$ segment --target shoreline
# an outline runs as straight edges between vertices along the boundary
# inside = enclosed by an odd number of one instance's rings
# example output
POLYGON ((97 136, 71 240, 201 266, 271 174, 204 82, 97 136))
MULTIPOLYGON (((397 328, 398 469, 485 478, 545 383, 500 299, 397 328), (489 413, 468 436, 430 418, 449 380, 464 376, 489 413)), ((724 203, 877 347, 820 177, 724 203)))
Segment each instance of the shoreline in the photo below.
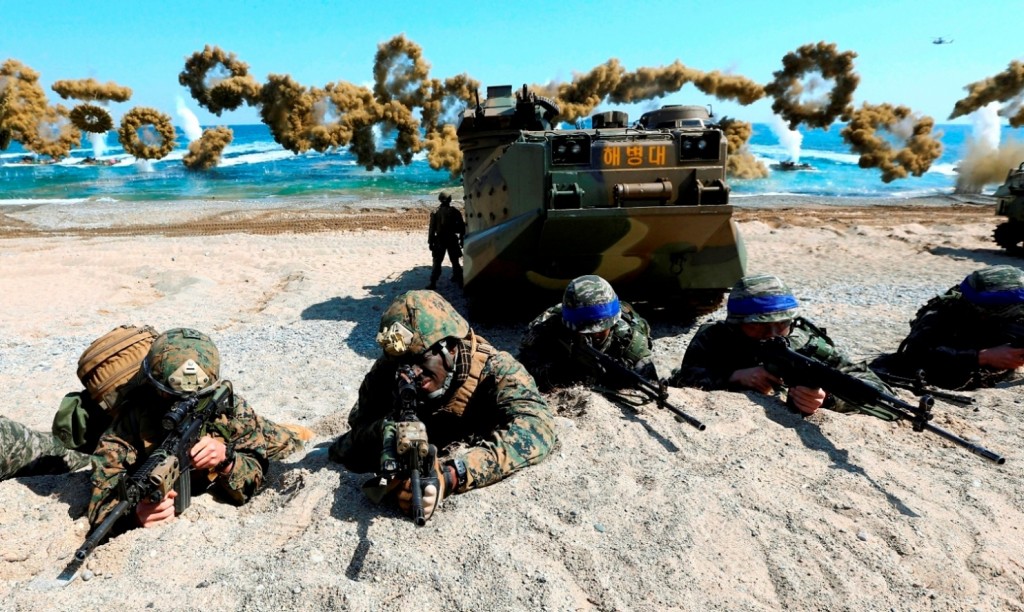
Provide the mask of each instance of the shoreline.
MULTIPOLYGON (((415 232, 425 230, 430 213, 436 206, 435 194, 431 192, 422 196, 355 200, 295 198, 287 201, 271 198, 256 200, 182 200, 131 202, 87 202, 72 206, 61 204, 4 205, 0 200, 0 239, 41 237, 55 235, 77 235, 85 237, 159 234, 180 236, 231 233, 271 234, 284 233, 317 233, 330 231, 374 230, 415 232)), ((989 196, 946 195, 911 198, 865 198, 853 201, 849 198, 755 196, 733 199, 734 217, 738 223, 769 217, 782 217, 803 225, 799 217, 819 215, 858 217, 867 222, 889 218, 926 223, 933 217, 959 218, 966 222, 980 221, 986 217, 994 218, 994 199, 989 196)))

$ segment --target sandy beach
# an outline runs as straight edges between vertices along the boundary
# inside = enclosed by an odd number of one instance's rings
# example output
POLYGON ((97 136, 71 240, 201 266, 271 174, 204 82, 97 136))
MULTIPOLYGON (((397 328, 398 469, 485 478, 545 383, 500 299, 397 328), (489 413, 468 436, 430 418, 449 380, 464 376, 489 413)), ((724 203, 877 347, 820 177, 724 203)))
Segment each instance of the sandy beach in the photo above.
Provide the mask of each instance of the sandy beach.
MULTIPOLYGON (((63 394, 81 388, 74 374, 79 354, 93 339, 122 323, 194 327, 209 333, 221 350, 223 375, 260 415, 313 428, 317 436, 306 452, 272 464, 265 490, 241 508, 199 495, 187 512, 166 527, 128 532, 97 548, 76 580, 58 580, 87 531, 88 472, 0 482, 0 610, 321 610, 1024 610, 1024 479, 1021 446, 1024 404, 1020 379, 973 394, 973 408, 937 402, 933 423, 1005 455, 1000 467, 907 424, 826 412, 801 420, 774 397, 674 388, 671 400, 708 425, 701 433, 649 404, 634 408, 579 387, 548 396, 557 413, 559 446, 546 461, 494 486, 447 499, 432 521, 420 529, 393 509, 374 506, 359 491, 364 478, 327 461, 326 446, 343 431, 361 379, 380 350, 373 341, 381 310, 400 292, 425 286, 430 275, 425 226, 434 195, 404 201, 166 202, 0 206, 0 387, 5 391, 0 413, 46 431, 63 394)), ((896 348, 918 306, 983 265, 1024 263, 1006 255, 990 239, 997 221, 990 200, 979 197, 864 202, 739 200, 736 216, 749 253, 749 272, 777 273, 795 289, 805 315, 824 327, 850 357, 864 360, 896 348)), ((677 366, 698 324, 654 318, 656 366, 664 377, 677 366)), ((475 330, 501 349, 515 352, 523 326, 508 322, 473 325, 475 330)), ((445 273, 438 289, 464 313, 467 303, 445 273)))

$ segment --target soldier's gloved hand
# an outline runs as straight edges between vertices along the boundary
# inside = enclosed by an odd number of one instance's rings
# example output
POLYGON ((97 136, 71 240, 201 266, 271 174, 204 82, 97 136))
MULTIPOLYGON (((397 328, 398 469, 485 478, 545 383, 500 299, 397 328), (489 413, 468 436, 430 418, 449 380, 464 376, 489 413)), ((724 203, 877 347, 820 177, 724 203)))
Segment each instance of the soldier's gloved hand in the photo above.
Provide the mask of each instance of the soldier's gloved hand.
POLYGON ((779 378, 769 372, 762 365, 734 371, 728 382, 766 394, 772 393, 781 382, 779 378))
POLYGON ((433 241, 429 241, 431 242, 428 242, 428 246, 429 250, 433 251, 435 246, 433 241))
POLYGON ((980 366, 987 367, 999 370, 1012 370, 1024 366, 1024 348, 1014 348, 1009 345, 1001 345, 1003 346, 993 347, 979 351, 978 356, 978 361, 980 366))
POLYGON ((176 491, 172 489, 168 493, 160 502, 154 504, 147 501, 141 501, 136 505, 135 512, 138 523, 144 528, 154 527, 172 520, 175 516, 174 499, 177 495, 176 491))
MULTIPOLYGON (((437 448, 430 444, 428 454, 424 461, 426 472, 420 479, 424 517, 428 521, 448 492, 445 489, 445 480, 442 476, 442 468, 437 457, 437 448)), ((400 507, 405 514, 411 515, 413 511, 412 506, 412 496, 411 481, 406 479, 398 493, 397 499, 400 507)))
POLYGON ((822 389, 815 389, 799 386, 789 388, 787 402, 802 413, 808 415, 813 414, 822 406, 828 394, 822 389))

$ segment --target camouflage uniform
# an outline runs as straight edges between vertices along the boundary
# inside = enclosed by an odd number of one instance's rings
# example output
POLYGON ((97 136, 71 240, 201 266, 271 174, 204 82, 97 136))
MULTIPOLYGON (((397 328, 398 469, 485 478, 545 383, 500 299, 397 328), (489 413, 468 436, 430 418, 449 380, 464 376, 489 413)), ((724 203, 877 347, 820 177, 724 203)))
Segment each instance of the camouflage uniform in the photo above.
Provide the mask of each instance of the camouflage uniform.
POLYGON ((911 329, 895 355, 883 355, 871 365, 901 377, 915 379, 919 370, 924 372, 924 383, 950 389, 971 389, 990 386, 1013 375, 1013 370, 997 370, 980 366, 978 360, 980 350, 1010 343, 1008 325, 1024 326, 1024 272, 1014 266, 1002 265, 985 268, 971 273, 959 285, 952 287, 943 295, 933 298, 921 308, 910 323, 911 329))
MULTIPOLYGON (((442 450, 441 464, 459 461, 466 467, 466 478, 454 491, 460 493, 492 484, 529 465, 536 464, 546 457, 556 442, 552 413, 528 372, 509 354, 495 349, 473 333, 459 314, 438 294, 427 291, 415 291, 399 296, 382 318, 383 335, 396 308, 407 302, 414 305, 417 326, 441 329, 425 342, 441 337, 456 338, 457 349, 450 386, 441 397, 421 401, 418 415, 426 427, 431 444, 442 450), (476 385, 469 394, 463 393, 470 385, 476 385)), ((386 354, 377 360, 361 384, 357 402, 349 416, 350 430, 339 437, 330 448, 330 457, 357 473, 379 472, 384 421, 394 418, 397 358, 386 354)), ((417 354, 427 349, 418 332, 409 345, 410 353, 417 354)))
POLYGON ((652 381, 658 379, 651 352, 650 326, 628 303, 620 302, 609 284, 598 276, 588 275, 573 280, 567 288, 563 302, 548 309, 531 322, 520 346, 518 357, 535 379, 542 390, 575 384, 598 383, 614 387, 629 386, 630 381, 614 380, 600 370, 598 364, 573 351, 573 343, 581 341, 580 334, 611 329, 610 335, 600 344, 593 347, 652 381), (571 323, 563 316, 567 308, 574 313, 582 311, 601 314, 602 304, 605 310, 604 316, 583 315, 585 323, 581 325, 571 323))
POLYGON ((441 268, 446 252, 452 265, 453 280, 461 286, 462 282, 462 269, 460 261, 462 254, 461 248, 465 231, 465 221, 460 211, 451 206, 451 195, 446 192, 440 192, 439 197, 440 204, 436 210, 431 213, 428 232, 428 245, 431 251, 433 260, 430 284, 427 289, 434 289, 441 275, 441 268))
MULTIPOLYGON (((159 445, 168 434, 161 424, 163 416, 176 400, 216 382, 219 371, 219 355, 216 348, 204 334, 186 329, 172 329, 157 338, 143 363, 143 374, 149 383, 133 389, 121 402, 114 422, 100 440, 93 457, 92 494, 88 510, 89 522, 96 527, 117 503, 117 485, 122 474, 136 470, 159 445)), ((268 460, 263 428, 255 414, 242 397, 234 395, 231 410, 205 426, 205 433, 219 438, 234 450, 233 468, 227 476, 215 470, 192 471, 193 492, 211 489, 235 504, 246 503, 261 487, 268 460)))
POLYGON ((0 480, 21 476, 58 473, 80 469, 89 465, 90 459, 88 455, 69 450, 50 434, 31 430, 5 416, 0 416, 0 480))
MULTIPOLYGON (((810 345, 815 347, 814 358, 843 373, 859 379, 889 394, 894 392, 864 364, 852 362, 837 350, 825 331, 804 318, 796 316, 798 304, 791 291, 774 276, 757 275, 743 278, 730 293, 727 320, 702 324, 688 346, 679 369, 675 370, 669 381, 670 386, 694 387, 706 390, 747 391, 746 387, 729 382, 734 372, 761 365, 758 356, 759 340, 747 336, 740 328, 741 323, 771 323, 793 320, 788 336, 790 347, 797 352, 810 345)), ((822 406, 840 412, 861 411, 886 420, 894 420, 896 416, 880 408, 850 405, 829 395, 822 406)))

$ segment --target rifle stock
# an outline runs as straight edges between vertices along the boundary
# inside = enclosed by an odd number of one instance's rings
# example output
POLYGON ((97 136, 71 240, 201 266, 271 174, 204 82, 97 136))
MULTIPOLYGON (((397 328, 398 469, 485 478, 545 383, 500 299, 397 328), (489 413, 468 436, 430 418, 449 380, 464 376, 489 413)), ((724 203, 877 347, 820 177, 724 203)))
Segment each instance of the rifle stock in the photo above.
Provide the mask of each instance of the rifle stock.
POLYGON ((669 402, 667 398, 667 389, 659 382, 649 380, 640 374, 611 357, 584 342, 578 342, 574 344, 574 349, 582 351, 585 355, 600 364, 604 369, 629 382, 631 387, 644 393, 651 399, 655 400, 659 408, 664 408, 673 413, 678 421, 685 422, 700 431, 706 430, 706 425, 669 402))
POLYGON ((162 425, 170 431, 159 447, 132 474, 122 477, 119 483, 119 501, 103 521, 92 530, 75 554, 77 561, 84 561, 92 551, 107 535, 121 517, 143 500, 153 503, 161 501, 173 487, 178 493, 175 502, 175 515, 179 514, 189 507, 191 499, 191 461, 190 450, 202 435, 204 426, 221 414, 226 414, 231 409, 233 391, 229 382, 225 381, 206 394, 193 396, 176 402, 168 412, 162 425))
POLYGON ((785 338, 777 337, 761 343, 759 349, 761 361, 766 369, 783 379, 788 386, 803 386, 823 389, 836 397, 852 404, 873 405, 886 408, 900 418, 911 422, 915 431, 929 431, 954 443, 977 455, 1001 465, 1005 462, 1005 458, 986 448, 968 441, 928 422, 932 419, 931 408, 934 402, 930 395, 921 396, 919 406, 911 405, 878 389, 864 381, 843 373, 819 361, 792 349, 785 338))

